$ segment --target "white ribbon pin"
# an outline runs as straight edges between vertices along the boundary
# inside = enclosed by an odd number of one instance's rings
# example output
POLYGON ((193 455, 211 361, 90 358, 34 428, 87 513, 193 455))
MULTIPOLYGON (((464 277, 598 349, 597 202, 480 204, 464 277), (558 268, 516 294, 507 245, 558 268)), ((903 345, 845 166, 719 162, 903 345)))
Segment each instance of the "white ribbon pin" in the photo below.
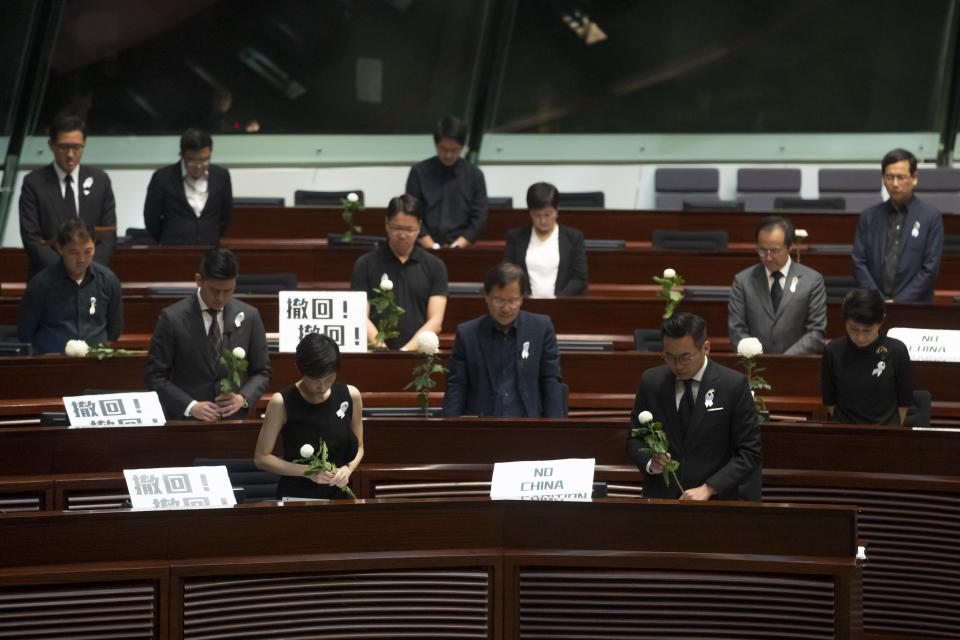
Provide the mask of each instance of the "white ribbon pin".
POLYGON ((340 406, 337 412, 337 416, 342 419, 344 418, 349 405, 348 401, 343 401, 340 406))
POLYGON ((704 403, 706 408, 709 408, 713 406, 714 401, 715 389, 710 389, 706 394, 704 403))
POLYGON ((872 375, 873 375, 879 378, 883 372, 885 368, 885 362, 881 360, 878 363, 876 368, 872 371, 872 375))
POLYGON ((235 317, 234 324, 235 322, 235 327, 239 328, 241 325, 244 319, 244 312, 240 311, 235 317))
POLYGON ((521 358, 525 360, 529 358, 529 349, 530 343, 529 341, 525 341, 522 346, 521 358))
POLYGON ((88 196, 91 188, 93 184, 93 177, 87 177, 82 185, 84 196, 88 196))
POLYGON ((96 298, 91 296, 90 301, 89 315, 94 315, 96 311, 96 298))
POLYGON ((791 284, 789 288, 791 293, 795 293, 798 283, 798 277, 796 276, 795 275, 791 282, 791 284))
POLYGON ((915 223, 911 232, 911 236, 915 238, 919 237, 920 224, 919 221, 915 221, 915 223))

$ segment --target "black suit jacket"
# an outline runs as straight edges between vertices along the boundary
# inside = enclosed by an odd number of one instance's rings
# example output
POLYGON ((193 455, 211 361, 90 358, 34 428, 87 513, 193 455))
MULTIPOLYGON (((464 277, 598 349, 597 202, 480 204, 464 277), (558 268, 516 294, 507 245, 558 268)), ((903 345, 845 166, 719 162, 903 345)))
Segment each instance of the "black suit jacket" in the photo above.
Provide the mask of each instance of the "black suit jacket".
MULTIPOLYGON (((220 394, 219 383, 225 376, 208 342, 197 294, 193 294, 162 310, 152 337, 146 364, 145 386, 150 390, 157 391, 168 419, 185 420, 184 411, 191 401, 210 401, 220 394)), ((245 348, 249 365, 246 381, 239 392, 251 406, 258 401, 267 388, 271 375, 264 326, 256 308, 236 300, 231 300, 224 308, 223 348, 230 350, 238 346, 245 348)))
MULTIPOLYGON (((586 295, 588 287, 588 270, 583 233, 576 229, 559 224, 559 262, 555 288, 555 296, 569 296, 586 295)), ((504 260, 520 266, 526 272, 525 256, 532 232, 532 224, 525 227, 508 230, 504 260)))
MULTIPOLYGON (((50 165, 33 171, 24 178, 19 202, 21 239, 27 254, 29 266, 28 279, 43 269, 59 262, 61 256, 55 248, 57 229, 73 215, 61 194, 59 181, 54 166, 50 165)), ((96 244, 95 260, 100 264, 108 265, 114 250, 116 234, 116 218, 115 201, 109 177, 102 170, 80 165, 78 184, 72 186, 78 192, 78 216, 92 227, 106 227, 110 229, 98 234, 99 240, 96 244)))
MULTIPOLYGON (((444 415, 451 418, 465 415, 494 416, 496 380, 500 375, 487 355, 494 351, 493 338, 494 322, 488 313, 481 317, 459 325, 450 359, 443 402, 444 415)), ((520 311, 515 322, 517 348, 515 356, 518 392, 527 417, 563 417, 563 397, 559 354, 553 325, 548 316, 520 311)))
MULTIPOLYGON (((646 370, 636 396, 631 422, 632 427, 639 427, 638 414, 643 411, 650 411, 655 421, 660 421, 667 436, 672 458, 680 463, 677 474, 684 489, 691 489, 706 483, 717 492, 713 499, 761 501, 761 440, 755 409, 745 375, 710 361, 701 380, 692 420, 685 437, 681 435, 676 404, 676 377, 665 365, 646 370), (713 391, 709 407, 707 397, 713 391)), ((627 452, 644 473, 644 497, 674 499, 680 497, 680 490, 673 481, 668 488, 660 474, 652 475, 646 473, 646 465, 652 456, 639 450, 646 444, 638 436, 627 439, 627 452)))
POLYGON ((232 213, 232 186, 229 171, 218 165, 208 165, 208 198, 199 218, 187 201, 183 183, 181 162, 172 165, 155 171, 148 186, 144 210, 144 217, 146 228, 157 242, 164 245, 217 245, 228 226, 232 213))

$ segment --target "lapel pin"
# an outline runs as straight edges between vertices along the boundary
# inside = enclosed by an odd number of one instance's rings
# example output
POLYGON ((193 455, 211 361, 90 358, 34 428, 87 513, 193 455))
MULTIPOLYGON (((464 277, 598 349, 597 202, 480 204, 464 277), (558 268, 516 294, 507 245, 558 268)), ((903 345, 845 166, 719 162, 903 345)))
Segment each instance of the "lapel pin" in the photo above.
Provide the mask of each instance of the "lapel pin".
POLYGON ((794 276, 791 283, 790 288, 790 292, 795 294, 798 283, 798 277, 794 276))
POLYGON ((916 221, 911 232, 912 237, 916 238, 919 237, 920 224, 919 221, 916 221))
POLYGON ((521 358, 525 360, 528 359, 529 355, 529 349, 530 343, 529 341, 525 341, 522 346, 522 349, 521 358))
POLYGON ((874 375, 879 378, 883 372, 885 368, 885 362, 882 360, 878 362, 878 363, 876 368, 872 371, 872 375, 874 375))
POLYGON ((337 416, 341 419, 344 419, 349 404, 347 401, 343 401, 340 406, 337 412, 337 416))
POLYGON ((90 301, 89 315, 94 315, 96 311, 96 298, 91 296, 90 301))
POLYGON ((706 394, 704 404, 707 409, 713 406, 714 401, 715 389, 710 389, 706 394))
POLYGON ((244 312, 240 311, 235 317, 234 321, 235 327, 239 328, 241 325, 244 319, 244 312))

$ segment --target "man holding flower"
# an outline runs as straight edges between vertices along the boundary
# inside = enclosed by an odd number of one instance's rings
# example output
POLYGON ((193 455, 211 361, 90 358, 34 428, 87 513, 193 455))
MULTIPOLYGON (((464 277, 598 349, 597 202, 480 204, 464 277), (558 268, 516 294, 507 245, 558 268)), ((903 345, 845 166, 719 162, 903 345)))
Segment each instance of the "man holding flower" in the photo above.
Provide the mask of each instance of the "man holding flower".
POLYGON ((641 430, 642 424, 654 420, 660 423, 669 444, 668 453, 652 453, 641 451, 647 447, 642 437, 634 436, 627 439, 627 452, 644 474, 644 497, 689 500, 761 500, 761 442, 756 413, 747 381, 743 375, 710 360, 706 325, 701 317, 688 313, 678 313, 663 321, 661 328, 664 365, 645 371, 635 399, 631 422, 633 428, 641 430), (674 467, 679 482, 667 483, 662 473, 674 467))
POLYGON ((403 308, 394 327, 399 336, 386 339, 385 346, 391 349, 416 350, 417 336, 424 331, 440 332, 447 302, 447 270, 442 260, 417 245, 417 236, 421 230, 422 206, 416 197, 403 195, 391 199, 387 206, 385 224, 388 242, 360 257, 354 265, 350 290, 367 292, 368 301, 389 292, 394 304, 385 306, 382 313, 368 303, 367 338, 371 346, 384 346, 377 339, 385 315, 396 314, 395 307, 403 308))
POLYGON ((167 417, 174 420, 189 417, 205 421, 213 421, 235 415, 257 402, 265 391, 271 376, 264 326, 256 307, 232 299, 239 270, 236 256, 227 249, 212 249, 206 253, 195 277, 198 287, 197 292, 162 311, 153 334, 147 359, 145 383, 147 389, 157 391, 167 417), (233 351, 238 347, 243 348, 242 357, 248 362, 246 379, 237 391, 223 392, 220 381, 234 376, 224 362, 227 350, 235 359, 241 352, 233 351))

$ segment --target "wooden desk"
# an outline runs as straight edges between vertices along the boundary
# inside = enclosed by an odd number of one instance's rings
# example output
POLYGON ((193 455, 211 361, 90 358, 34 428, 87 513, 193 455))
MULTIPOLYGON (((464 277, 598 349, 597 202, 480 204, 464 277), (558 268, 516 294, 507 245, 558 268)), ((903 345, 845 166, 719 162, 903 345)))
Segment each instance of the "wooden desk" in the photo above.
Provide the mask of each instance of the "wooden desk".
MULTIPOLYGON (((629 247, 625 250, 587 252, 591 282, 614 284, 649 284, 653 275, 660 275, 665 267, 673 267, 692 285, 730 285, 735 273, 758 263, 755 251, 745 249, 723 252, 677 251, 661 252, 645 247, 629 247)), ((299 279, 309 281, 350 281, 354 262, 367 250, 353 247, 327 247, 325 240, 234 240, 224 240, 223 245, 236 251, 243 274, 294 272, 299 279)), ((121 280, 177 281, 188 278, 196 269, 206 248, 201 247, 137 247, 121 246, 114 252, 110 266, 121 280)), ((503 255, 502 243, 492 246, 442 250, 436 253, 445 262, 450 281, 475 282, 481 280, 488 269, 500 261, 503 255)), ((803 263, 825 275, 849 276, 853 270, 849 254, 808 252, 803 257, 803 263)), ((21 281, 26 279, 26 256, 22 249, 0 248, 0 271, 7 280, 21 281)), ((937 289, 960 289, 960 254, 944 254, 937 284, 937 289)))
MULTIPOLYGON (((654 230, 726 230, 730 242, 755 242, 755 226, 768 213, 727 211, 587 210, 563 209, 560 213, 560 222, 584 232, 586 238, 650 241, 654 230)), ((342 233, 345 229, 340 208, 302 207, 242 207, 234 210, 226 238, 323 238, 329 233, 342 233)), ((859 213, 831 212, 785 213, 796 227, 806 229, 812 243, 853 243, 859 213)), ((508 229, 529 225, 530 219, 526 209, 490 209, 487 224, 480 240, 505 240, 508 229)), ((367 235, 384 235, 385 209, 371 208, 357 214, 357 219, 367 235)), ((960 215, 943 214, 945 234, 960 234, 960 215)))

